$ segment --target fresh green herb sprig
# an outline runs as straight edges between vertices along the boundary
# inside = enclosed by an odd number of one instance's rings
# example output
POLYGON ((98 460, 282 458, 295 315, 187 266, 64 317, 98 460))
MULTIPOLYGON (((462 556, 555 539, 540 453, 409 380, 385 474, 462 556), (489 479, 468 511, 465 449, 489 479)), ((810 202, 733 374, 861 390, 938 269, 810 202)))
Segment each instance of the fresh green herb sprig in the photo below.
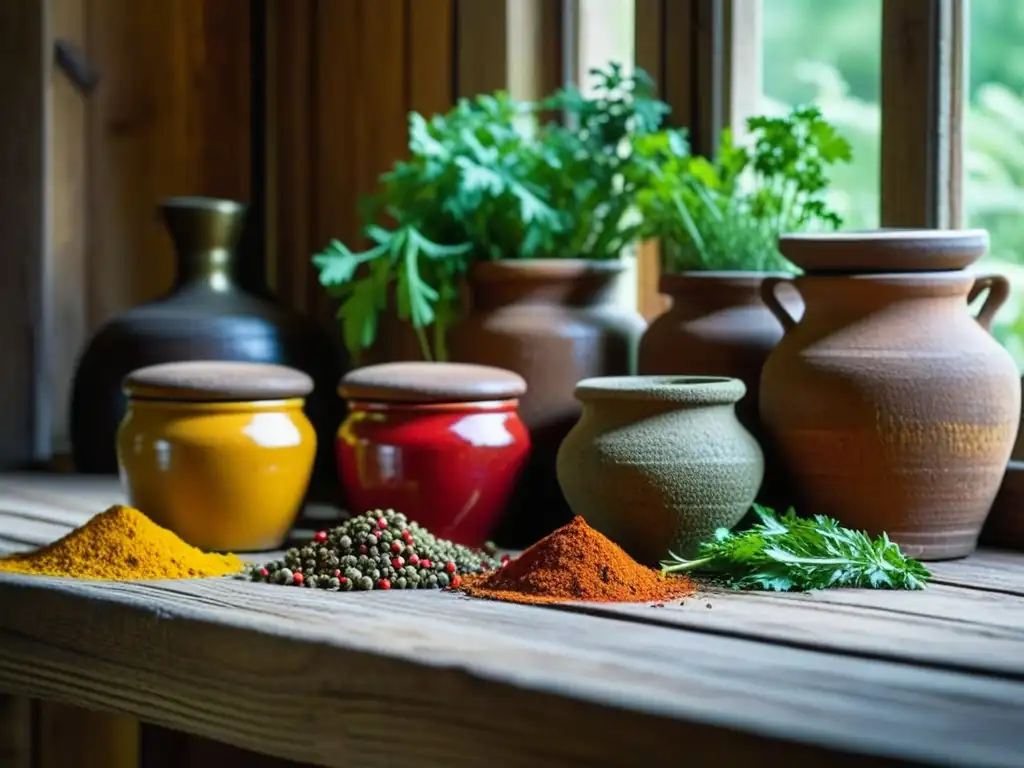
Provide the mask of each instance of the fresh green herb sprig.
POLYGON ((697 556, 689 561, 672 553, 671 559, 661 563, 663 574, 688 572, 703 573, 716 582, 735 589, 754 589, 778 591, 803 591, 840 587, 922 590, 931 574, 920 562, 905 556, 897 545, 884 533, 873 539, 865 533, 844 528, 828 517, 799 518, 791 508, 780 519, 771 509, 755 504, 754 510, 760 521, 747 530, 736 532, 723 528, 716 531, 714 540, 701 544, 697 556))
POLYGON ((792 265, 778 252, 776 243, 780 234, 817 228, 836 229, 842 225, 841 216, 827 205, 828 168, 852 160, 851 146, 823 116, 816 106, 799 106, 783 117, 760 116, 748 120, 749 141, 740 147, 729 129, 723 130, 714 159, 692 155, 683 132, 642 136, 636 143, 636 150, 648 181, 638 195, 637 205, 643 219, 642 235, 662 240, 665 271, 714 270, 793 271, 792 265))
POLYGON ((627 74, 621 64, 612 62, 607 69, 590 69, 592 87, 586 95, 573 85, 568 85, 540 103, 540 110, 560 113, 565 121, 547 124, 541 132, 539 145, 545 161, 538 169, 536 182, 546 191, 546 200, 563 215, 563 226, 552 239, 550 256, 606 260, 620 258, 625 248, 638 241, 641 224, 635 205, 636 196, 646 178, 638 164, 645 162, 636 153, 635 144, 645 137, 656 135, 671 108, 654 96, 655 84, 643 69, 627 74))
POLYGON ((570 86, 539 102, 520 102, 501 92, 460 100, 451 111, 428 119, 414 112, 409 119, 409 155, 381 176, 378 193, 361 201, 361 213, 370 247, 360 253, 335 240, 313 258, 321 283, 340 303, 339 316, 346 345, 354 358, 376 340, 378 317, 394 301, 398 317, 415 328, 425 359, 446 359, 445 334, 457 317, 460 284, 472 262, 505 259, 569 258, 616 259, 639 235, 639 222, 632 202, 643 175, 631 167, 637 162, 634 140, 658 129, 668 106, 653 97, 653 82, 642 70, 629 75, 614 63, 605 70, 593 70, 594 86, 589 96, 570 86), (543 116, 555 111, 564 121, 542 122, 543 116))

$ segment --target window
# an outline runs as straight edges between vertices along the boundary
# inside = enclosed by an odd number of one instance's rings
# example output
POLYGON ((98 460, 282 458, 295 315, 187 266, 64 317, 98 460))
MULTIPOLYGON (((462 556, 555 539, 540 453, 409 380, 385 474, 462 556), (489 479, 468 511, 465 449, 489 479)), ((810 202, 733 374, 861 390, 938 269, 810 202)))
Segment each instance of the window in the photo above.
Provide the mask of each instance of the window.
POLYGON ((635 47, 634 32, 635 15, 634 0, 571 0, 570 18, 575 17, 576 35, 575 67, 580 84, 585 88, 590 85, 587 73, 592 69, 605 67, 611 61, 619 62, 629 71, 633 68, 635 47))
POLYGON ((838 127, 853 145, 854 163, 836 169, 832 177, 831 203, 844 218, 844 227, 852 229, 878 227, 880 211, 880 147, 881 123, 880 100, 882 0, 762 0, 762 97, 758 106, 761 114, 780 114, 801 103, 813 102, 821 108, 825 116, 838 127))
POLYGON ((967 226, 985 228, 991 233, 991 251, 981 268, 1007 275, 1014 288, 1010 301, 997 317, 994 333, 1015 357, 1019 367, 1024 367, 1024 257, 1024 4, 1002 0, 971 0, 969 8, 968 74, 964 115, 966 146, 964 158, 964 210, 967 226))

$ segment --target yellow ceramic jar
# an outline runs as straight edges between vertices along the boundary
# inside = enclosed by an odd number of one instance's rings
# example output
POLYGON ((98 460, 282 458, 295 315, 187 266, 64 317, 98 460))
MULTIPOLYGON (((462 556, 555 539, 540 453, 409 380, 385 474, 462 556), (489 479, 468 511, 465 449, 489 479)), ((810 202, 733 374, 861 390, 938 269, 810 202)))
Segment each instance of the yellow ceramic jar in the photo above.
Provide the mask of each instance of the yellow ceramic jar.
POLYGON ((283 544, 304 500, 312 470, 317 443, 315 431, 303 411, 304 399, 313 389, 313 381, 305 374, 283 366, 229 362, 186 362, 152 366, 131 372, 123 384, 130 403, 117 435, 117 450, 121 483, 129 503, 194 546, 207 550, 244 552, 278 548, 283 544))

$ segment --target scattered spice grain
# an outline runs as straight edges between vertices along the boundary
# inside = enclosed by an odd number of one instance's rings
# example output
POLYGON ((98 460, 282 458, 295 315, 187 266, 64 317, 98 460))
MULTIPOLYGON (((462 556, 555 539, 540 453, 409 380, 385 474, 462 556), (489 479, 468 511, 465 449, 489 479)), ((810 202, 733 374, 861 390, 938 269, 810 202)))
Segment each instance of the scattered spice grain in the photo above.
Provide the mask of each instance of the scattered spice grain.
POLYGON ((444 588, 461 586, 461 574, 484 572, 496 565, 490 555, 437 537, 402 514, 390 509, 369 511, 346 520, 332 530, 318 531, 307 545, 288 549, 282 559, 251 567, 244 576, 254 581, 335 591, 444 588))
POLYGON ((238 573, 244 566, 237 556, 206 553, 189 545, 172 532, 157 525, 137 509, 117 505, 109 508, 55 542, 35 551, 0 558, 0 572, 101 580, 161 580, 221 576, 238 573))
POLYGON ((666 577, 657 571, 640 565, 609 539, 589 526, 582 517, 577 516, 571 522, 544 538, 498 569, 484 574, 464 576, 459 591, 474 597, 529 604, 547 604, 565 602, 662 602, 692 594, 696 588, 688 578, 666 577))

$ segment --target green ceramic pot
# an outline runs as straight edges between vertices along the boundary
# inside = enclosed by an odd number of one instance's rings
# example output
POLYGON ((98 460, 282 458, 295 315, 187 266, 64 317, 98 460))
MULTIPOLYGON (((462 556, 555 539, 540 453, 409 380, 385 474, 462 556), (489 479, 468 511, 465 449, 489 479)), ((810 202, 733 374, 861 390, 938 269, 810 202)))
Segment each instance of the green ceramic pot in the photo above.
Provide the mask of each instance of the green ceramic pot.
POLYGON ((584 404, 581 417, 561 445, 557 458, 557 477, 570 508, 644 564, 655 565, 670 551, 692 556, 699 542, 710 538, 718 527, 734 527, 750 508, 764 477, 764 458, 758 443, 737 419, 735 407, 747 390, 740 379, 695 376, 592 377, 578 382, 574 395, 584 404))

